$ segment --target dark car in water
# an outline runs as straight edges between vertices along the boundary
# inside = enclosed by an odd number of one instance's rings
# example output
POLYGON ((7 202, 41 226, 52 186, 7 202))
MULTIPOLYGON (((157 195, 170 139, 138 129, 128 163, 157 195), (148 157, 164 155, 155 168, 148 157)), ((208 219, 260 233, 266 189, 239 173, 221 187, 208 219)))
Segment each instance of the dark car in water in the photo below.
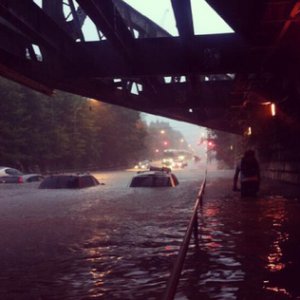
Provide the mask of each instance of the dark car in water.
POLYGON ((150 171, 142 171, 137 173, 132 179, 130 185, 130 187, 174 187, 178 185, 179 183, 177 177, 173 174, 169 168, 164 168, 150 167, 150 171))
POLYGON ((89 174, 78 174, 72 175, 64 174, 61 174, 57 175, 51 175, 47 177, 40 183, 39 188, 40 189, 77 189, 89 187, 98 185, 100 184, 98 180, 93 176, 89 174))

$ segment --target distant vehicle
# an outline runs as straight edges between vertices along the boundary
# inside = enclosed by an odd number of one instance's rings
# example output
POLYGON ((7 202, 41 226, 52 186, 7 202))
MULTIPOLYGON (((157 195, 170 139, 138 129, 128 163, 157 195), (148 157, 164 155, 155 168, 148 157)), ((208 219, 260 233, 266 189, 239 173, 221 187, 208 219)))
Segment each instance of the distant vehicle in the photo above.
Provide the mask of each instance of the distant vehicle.
POLYGON ((130 185, 130 187, 174 187, 178 185, 179 183, 177 177, 173 174, 169 168, 165 168, 151 167, 149 171, 141 171, 136 174, 132 179, 130 185))
POLYGON ((163 166, 169 168, 171 168, 173 163, 173 158, 163 158, 162 163, 163 166))
POLYGON ((0 167, 0 183, 24 183, 40 181, 44 178, 41 174, 33 173, 25 174, 22 172, 20 170, 8 167, 0 167))
POLYGON ((40 174, 22 174, 24 175, 13 176, 15 175, 8 176, 4 176, 0 177, 0 183, 25 183, 41 181, 44 177, 40 174))
POLYGON ((163 153, 163 157, 166 158, 171 158, 175 160, 182 161, 184 161, 192 159, 193 155, 193 154, 191 151, 183 149, 165 149, 163 153))
POLYGON ((136 164, 134 168, 137 169, 149 169, 150 165, 150 161, 148 160, 142 160, 144 161, 140 161, 137 165, 136 164))
POLYGON ((187 166, 188 165, 187 161, 191 159, 192 155, 192 152, 182 149, 166 149, 165 151, 164 149, 163 156, 162 165, 167 167, 174 168, 183 168, 187 166))
POLYGON ((172 164, 171 165, 172 168, 183 168, 187 166, 189 164, 185 161, 181 160, 173 160, 172 164))
POLYGON ((12 175, 14 176, 23 175, 23 171, 22 173, 20 170, 8 167, 0 167, 0 177, 7 176, 12 176, 12 175))
POLYGON ((186 161, 182 160, 175 159, 171 158, 165 158, 162 160, 162 164, 165 168, 166 167, 174 169, 180 169, 185 167, 189 164, 186 161))
POLYGON ((51 175, 47 177, 40 183, 39 188, 40 189, 76 189, 85 188, 98 185, 100 184, 98 180, 93 176, 88 174, 83 174, 69 175, 61 174, 59 175, 51 175))

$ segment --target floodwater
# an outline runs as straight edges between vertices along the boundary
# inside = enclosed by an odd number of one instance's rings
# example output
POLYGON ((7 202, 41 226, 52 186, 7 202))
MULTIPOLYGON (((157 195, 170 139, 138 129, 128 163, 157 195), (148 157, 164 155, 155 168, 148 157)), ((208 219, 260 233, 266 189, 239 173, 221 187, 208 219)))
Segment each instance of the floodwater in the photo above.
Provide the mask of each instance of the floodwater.
MULTIPOLYGON (((204 173, 201 168, 191 168, 187 170, 175 172, 180 182, 176 188, 128 188, 133 172, 110 172, 94 174, 105 185, 79 190, 39 190, 36 183, 20 185, 0 185, 0 299, 13 300, 76 299, 80 300, 95 299, 161 299, 171 270, 186 230, 204 173)), ((278 194, 267 193, 256 200, 251 199, 241 200, 238 194, 231 192, 231 179, 233 172, 227 171, 209 172, 206 194, 199 220, 199 245, 192 240, 175 299, 300 299, 300 287, 298 283, 300 276, 300 204, 297 198, 287 199, 278 194)))

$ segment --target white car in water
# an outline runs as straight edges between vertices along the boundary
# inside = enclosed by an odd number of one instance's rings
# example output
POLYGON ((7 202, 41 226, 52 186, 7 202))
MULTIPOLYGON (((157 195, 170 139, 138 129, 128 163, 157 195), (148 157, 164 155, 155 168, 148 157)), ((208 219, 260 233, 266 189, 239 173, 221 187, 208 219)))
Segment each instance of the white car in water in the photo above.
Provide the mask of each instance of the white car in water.
POLYGON ((0 183, 22 183, 39 181, 43 179, 43 175, 36 173, 32 173, 26 174, 17 169, 8 167, 0 167, 0 183))
POLYGON ((177 178, 172 172, 171 174, 171 169, 164 167, 161 168, 157 167, 150 167, 149 171, 139 171, 132 179, 130 185, 130 187, 174 187, 178 185, 179 183, 177 178))
POLYGON ((0 177, 7 176, 12 176, 23 175, 23 174, 20 170, 8 167, 0 167, 0 177))

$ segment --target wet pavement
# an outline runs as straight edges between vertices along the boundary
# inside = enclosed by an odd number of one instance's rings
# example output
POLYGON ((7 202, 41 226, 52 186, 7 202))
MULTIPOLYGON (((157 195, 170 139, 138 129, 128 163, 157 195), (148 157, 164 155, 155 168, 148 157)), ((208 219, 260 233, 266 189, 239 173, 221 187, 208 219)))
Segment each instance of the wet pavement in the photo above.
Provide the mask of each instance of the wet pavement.
MULTIPOLYGON (((177 187, 153 189, 128 187, 132 172, 110 172, 95 174, 104 185, 81 190, 38 190, 37 184, 19 185, 0 185, 0 299, 33 299, 160 299, 165 289, 166 283, 189 221, 199 187, 204 173, 200 167, 176 172, 180 182, 177 187)), ((237 193, 231 191, 233 171, 210 171, 203 205, 199 222, 199 244, 191 243, 175 299, 300 299, 300 287, 298 283, 300 276, 300 206, 298 190, 291 186, 268 181, 263 182, 260 196, 256 199, 241 199, 237 193)))

